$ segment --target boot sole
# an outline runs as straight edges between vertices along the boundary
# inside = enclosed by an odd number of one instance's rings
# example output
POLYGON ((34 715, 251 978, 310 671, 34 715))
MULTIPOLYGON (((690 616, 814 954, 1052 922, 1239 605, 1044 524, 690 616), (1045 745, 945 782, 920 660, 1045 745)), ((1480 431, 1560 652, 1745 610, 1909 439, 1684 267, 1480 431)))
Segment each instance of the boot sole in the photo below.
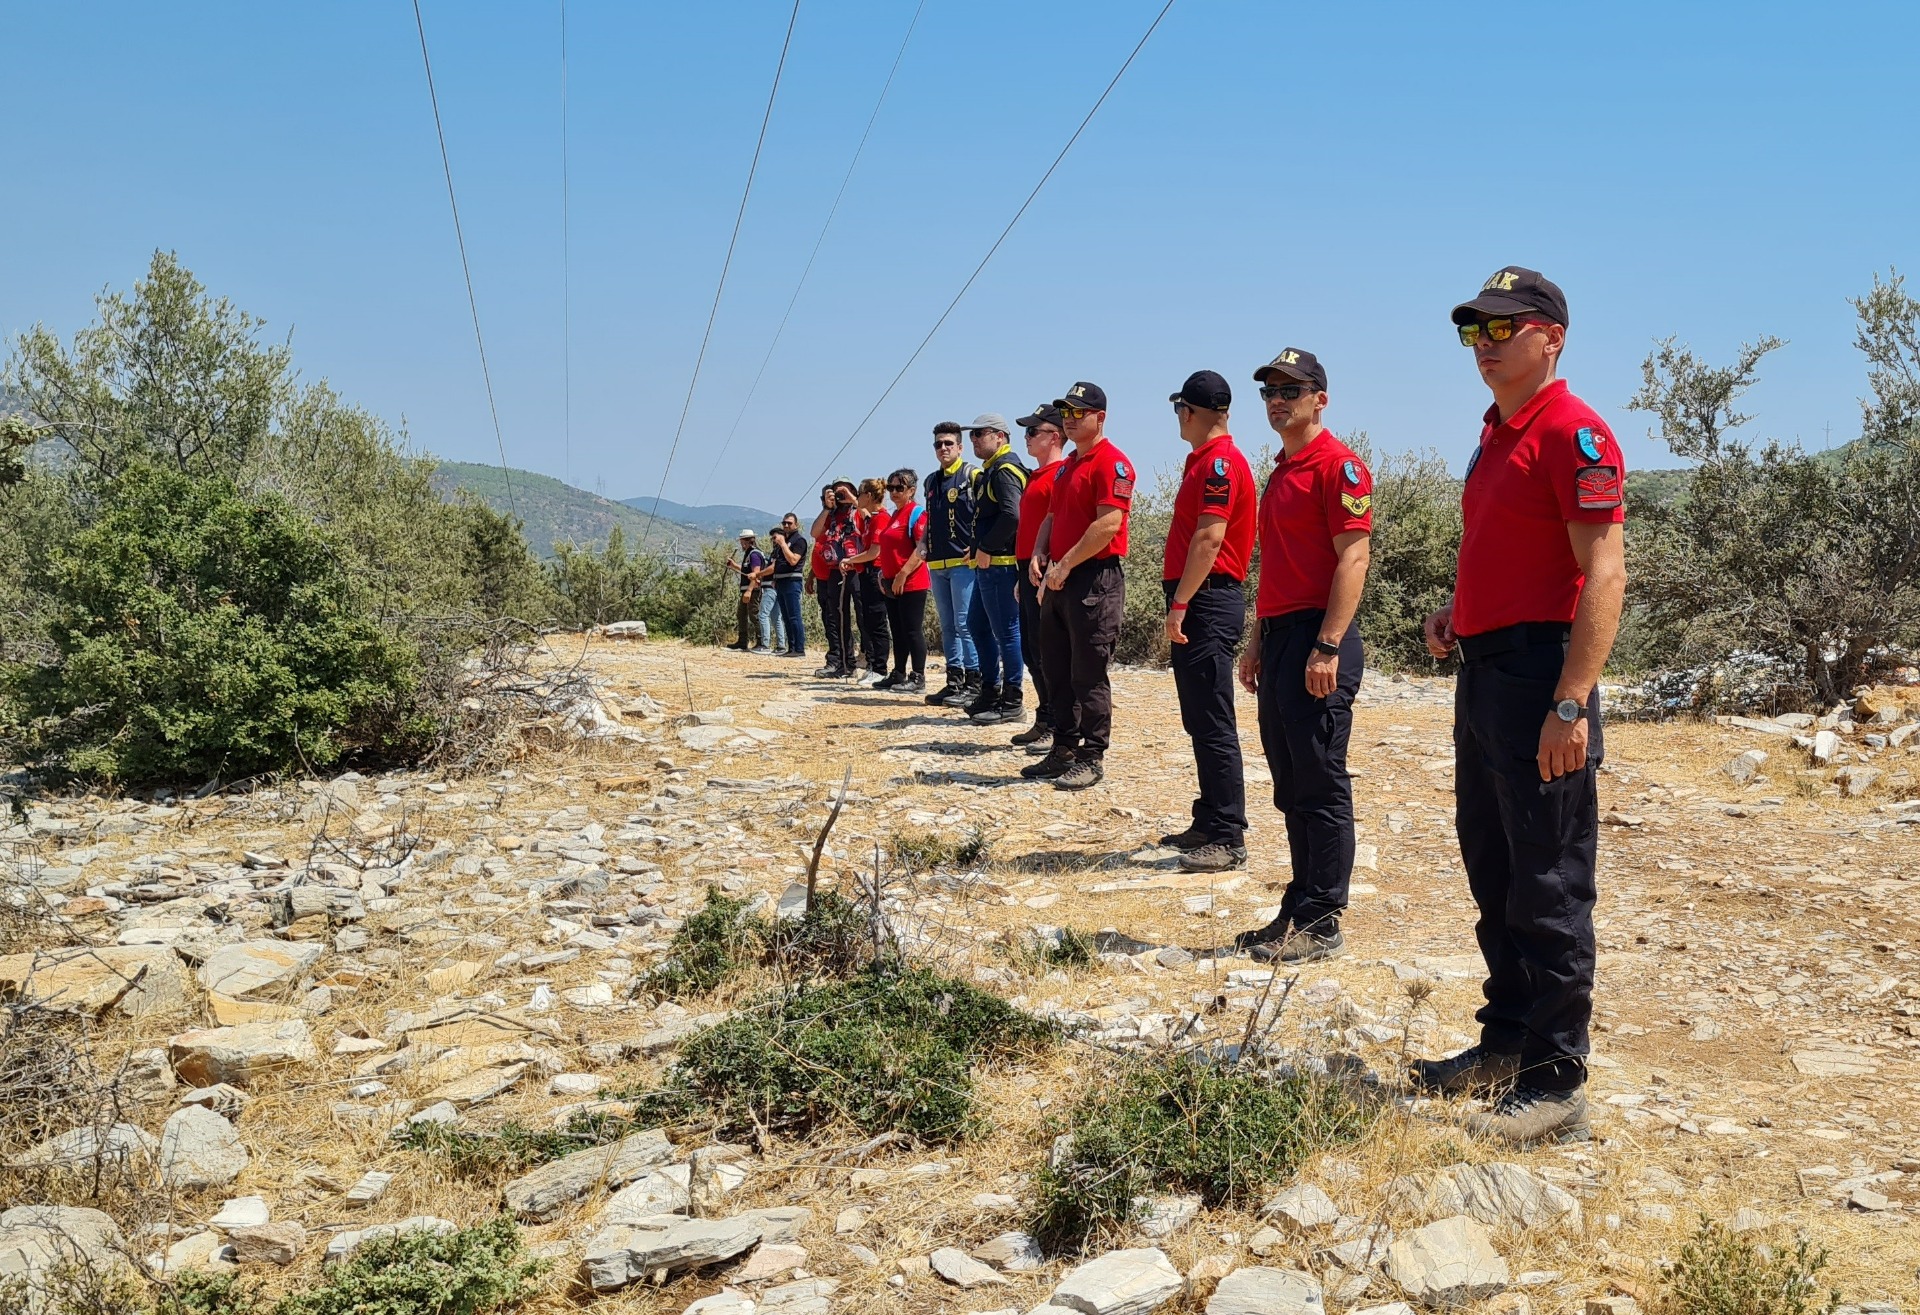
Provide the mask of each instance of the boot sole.
POLYGON ((1590 1124, 1581 1124, 1552 1130, 1531 1138, 1512 1138, 1491 1130, 1485 1130, 1475 1134, 1518 1149, 1533 1149, 1541 1146, 1589 1143, 1592 1139, 1590 1124))

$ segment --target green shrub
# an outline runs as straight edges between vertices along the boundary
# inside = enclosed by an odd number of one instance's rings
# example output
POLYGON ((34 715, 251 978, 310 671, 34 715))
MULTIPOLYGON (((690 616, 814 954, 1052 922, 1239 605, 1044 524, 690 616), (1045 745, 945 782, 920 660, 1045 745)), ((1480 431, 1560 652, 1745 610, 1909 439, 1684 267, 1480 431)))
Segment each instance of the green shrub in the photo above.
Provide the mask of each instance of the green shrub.
POLYGON ((391 753, 422 729, 407 719, 416 666, 413 652, 365 615, 329 541, 282 499, 241 495, 231 482, 136 464, 109 485, 96 517, 51 554, 47 587, 54 613, 49 630, 57 659, 49 666, 15 668, 11 685, 30 730, 23 756, 86 778, 128 781, 230 779, 273 770, 327 767, 360 750, 391 753))
POLYGON ((153 1307, 154 1315, 253 1315, 264 1306, 259 1284, 245 1280, 237 1273, 211 1273, 203 1270, 187 1269, 180 1272, 156 1290, 153 1307))
POLYGON ((598 1116, 576 1117, 563 1129, 533 1129, 512 1120, 489 1132, 478 1132, 436 1122, 420 1122, 407 1125, 397 1139, 402 1147, 443 1158, 450 1172, 459 1178, 487 1180, 516 1176, 532 1168, 592 1146, 608 1144, 636 1130, 628 1120, 598 1116))
POLYGON ((870 1134, 896 1129, 935 1143, 971 1135, 984 1125, 974 1106, 970 1068, 975 1061, 1009 1057, 1049 1042, 1054 1030, 981 989, 928 971, 882 964, 843 981, 803 984, 769 994, 686 1042, 665 1087, 677 1099, 713 1111, 728 1128, 766 1127, 797 1136, 825 1124, 843 1120, 870 1134))
POLYGON ((767 920, 747 912, 747 901, 729 897, 710 885, 703 909, 687 918, 679 931, 675 933, 666 958, 646 975, 647 988, 668 997, 711 992, 735 972, 760 956, 772 933, 767 920))
POLYGON ((1093 1082, 1067 1120, 1071 1141, 1063 1154, 1036 1175, 1029 1230, 1051 1251, 1077 1249, 1134 1219, 1137 1198, 1152 1192, 1195 1193, 1210 1205, 1244 1205, 1266 1186, 1293 1174, 1312 1153, 1357 1139, 1372 1117, 1369 1108, 1335 1083, 1303 1075, 1277 1079, 1220 1067, 1203 1059, 1185 1055, 1129 1065, 1114 1082, 1093 1082))
POLYGON ((1841 1301, 1838 1291, 1822 1292, 1815 1276, 1827 1265, 1827 1251, 1813 1248, 1808 1240, 1801 1237, 1790 1252, 1754 1244, 1705 1215, 1667 1274, 1661 1308, 1673 1315, 1830 1315, 1841 1301))
POLYGON ((976 825, 960 836, 951 836, 930 830, 893 833, 888 842, 889 851, 893 859, 911 872, 931 872, 939 868, 972 868, 985 861, 991 842, 985 831, 976 825))
POLYGON ((511 1219, 502 1215, 489 1222, 446 1234, 417 1230, 365 1241, 345 1263, 331 1269, 319 1287, 287 1297, 276 1306, 274 1315, 474 1315, 517 1303, 530 1294, 532 1282, 546 1267, 545 1262, 525 1259, 518 1229, 511 1219))

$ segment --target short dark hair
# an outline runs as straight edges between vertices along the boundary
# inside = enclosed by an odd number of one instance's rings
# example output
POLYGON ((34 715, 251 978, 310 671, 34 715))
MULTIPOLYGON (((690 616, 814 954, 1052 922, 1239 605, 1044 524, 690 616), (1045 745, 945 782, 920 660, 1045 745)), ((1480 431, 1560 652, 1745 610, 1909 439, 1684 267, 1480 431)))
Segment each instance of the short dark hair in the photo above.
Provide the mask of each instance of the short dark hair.
POLYGON ((963 434, 963 428, 959 423, 952 421, 941 421, 934 426, 932 432, 934 436, 951 435, 957 438, 963 434))
POLYGON ((911 488, 917 488, 918 484, 917 472, 911 468, 898 468, 887 477, 887 484, 892 485, 903 481, 911 488))

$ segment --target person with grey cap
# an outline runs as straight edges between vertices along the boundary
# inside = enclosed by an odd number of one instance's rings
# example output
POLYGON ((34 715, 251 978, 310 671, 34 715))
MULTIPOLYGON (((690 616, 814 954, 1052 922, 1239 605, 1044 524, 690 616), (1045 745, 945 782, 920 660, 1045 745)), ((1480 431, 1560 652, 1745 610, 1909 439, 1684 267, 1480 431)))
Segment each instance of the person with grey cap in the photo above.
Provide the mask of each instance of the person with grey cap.
POLYGON ((965 711, 975 723, 995 724, 1020 718, 1024 706, 1023 673, 1016 551, 1021 498, 1030 473, 1011 451, 1008 423, 999 413, 985 413, 973 420, 968 432, 975 456, 982 461, 975 479, 974 586, 967 624, 978 656, 979 687, 965 711))

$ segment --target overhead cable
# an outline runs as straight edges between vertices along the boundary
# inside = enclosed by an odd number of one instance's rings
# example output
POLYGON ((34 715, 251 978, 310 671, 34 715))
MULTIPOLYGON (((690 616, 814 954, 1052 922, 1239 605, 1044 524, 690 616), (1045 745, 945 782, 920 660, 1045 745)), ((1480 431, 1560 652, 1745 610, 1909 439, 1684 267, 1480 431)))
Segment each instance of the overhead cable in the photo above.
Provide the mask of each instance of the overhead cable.
POLYGON ((886 99, 927 1, 919 1, 830 208, 780 322, 711 469, 695 498, 697 503, 720 468, 773 356, 830 229, 886 99))
POLYGON ((566 0, 559 0, 561 135, 561 174, 563 282, 563 482, 570 483, 571 410, 570 289, 570 162, 569 158, 566 0))
POLYGON ((697 384, 752 189, 800 7, 800 0, 795 0, 764 111, 761 125, 718 282, 683 406, 657 491, 641 534, 640 546, 644 548, 657 516, 657 511, 685 425, 697 384))
POLYGON ((419 0, 411 0, 420 46, 459 253, 482 372, 484 385, 511 514, 518 519, 511 475, 505 452, 503 436, 495 399, 463 232, 429 54, 419 0))
POLYGON ((927 333, 852 431, 807 487, 817 486, 866 426, 905 376, 963 298, 1042 190, 1173 6, 1174 0, 1166 2, 1038 182, 927 333))

